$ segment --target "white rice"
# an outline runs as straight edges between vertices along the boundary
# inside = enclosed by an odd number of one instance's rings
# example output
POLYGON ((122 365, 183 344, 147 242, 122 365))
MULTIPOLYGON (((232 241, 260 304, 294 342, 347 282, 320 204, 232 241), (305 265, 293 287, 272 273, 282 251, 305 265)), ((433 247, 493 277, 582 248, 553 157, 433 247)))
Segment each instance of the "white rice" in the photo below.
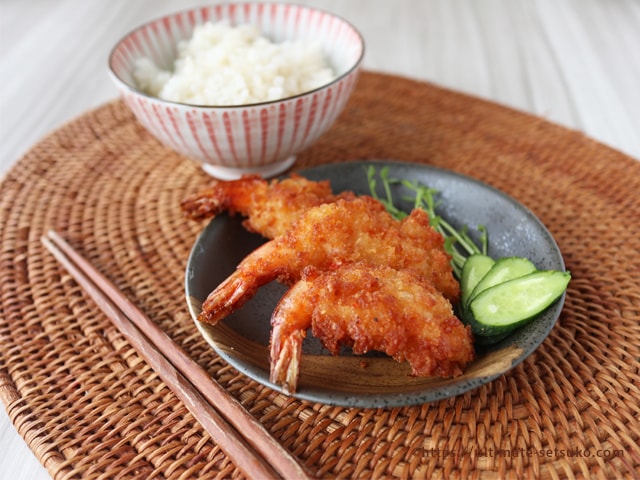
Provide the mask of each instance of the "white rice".
POLYGON ((238 105, 268 101, 289 97, 315 89, 332 81, 335 75, 325 58, 319 45, 311 42, 290 41, 277 44, 262 36, 257 28, 247 25, 232 27, 226 22, 213 23, 209 22, 196 27, 191 40, 178 43, 178 55, 172 72, 160 69, 148 58, 139 59, 135 64, 134 76, 139 88, 149 94, 166 100, 197 105, 238 105))

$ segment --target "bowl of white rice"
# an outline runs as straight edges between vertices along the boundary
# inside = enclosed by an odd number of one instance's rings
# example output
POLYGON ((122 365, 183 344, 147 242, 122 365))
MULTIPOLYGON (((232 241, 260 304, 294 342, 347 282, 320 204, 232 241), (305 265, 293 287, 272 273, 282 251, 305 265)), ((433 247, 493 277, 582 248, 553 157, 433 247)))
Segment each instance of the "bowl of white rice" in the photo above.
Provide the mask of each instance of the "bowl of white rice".
POLYGON ((356 28, 344 19, 322 10, 287 3, 226 3, 187 10, 154 20, 135 29, 119 41, 109 56, 109 72, 124 101, 142 125, 163 144, 184 156, 199 162, 207 173, 222 180, 234 179, 246 174, 258 174, 267 177, 282 173, 293 165, 296 155, 309 147, 330 128, 344 108, 355 86, 364 51, 364 41, 356 28))

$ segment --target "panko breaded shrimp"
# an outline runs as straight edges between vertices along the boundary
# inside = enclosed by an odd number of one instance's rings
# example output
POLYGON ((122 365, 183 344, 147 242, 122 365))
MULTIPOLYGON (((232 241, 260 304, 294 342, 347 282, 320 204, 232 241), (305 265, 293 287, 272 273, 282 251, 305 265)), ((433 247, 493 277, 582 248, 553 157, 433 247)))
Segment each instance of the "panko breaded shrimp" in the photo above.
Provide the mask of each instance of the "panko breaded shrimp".
POLYGON ((460 375, 465 365, 474 359, 472 332, 454 315, 451 304, 432 286, 421 281, 409 271, 399 271, 383 266, 372 267, 365 264, 349 264, 330 271, 306 270, 302 278, 282 298, 273 313, 270 347, 271 367, 270 380, 289 393, 295 392, 298 380, 303 340, 308 328, 332 354, 337 355, 341 345, 350 346, 355 354, 363 354, 373 350, 384 352, 399 362, 408 361, 412 370, 412 375, 449 377, 460 375))
POLYGON ((181 202, 181 207, 187 217, 196 220, 214 217, 225 211, 247 217, 243 224, 249 230, 270 239, 283 234, 307 209, 326 203, 334 202, 339 198, 351 198, 355 194, 348 192, 334 195, 328 180, 316 182, 293 173, 289 178, 268 181, 257 175, 247 175, 237 180, 227 181, 215 181, 200 192, 188 197, 181 202))
POLYGON ((409 270, 424 282, 431 284, 448 299, 452 302, 458 301, 460 290, 459 283, 454 278, 449 255, 443 250, 444 238, 429 225, 428 214, 422 210, 415 210, 401 221, 397 221, 388 213, 380 202, 370 197, 364 196, 351 199, 342 199, 307 210, 286 234, 279 236, 263 245, 251 253, 240 263, 235 271, 211 293, 205 301, 199 318, 202 322, 214 324, 242 305, 253 296, 258 288, 275 279, 291 286, 300 279, 305 268, 311 266, 319 270, 331 270, 348 263, 364 263, 374 266, 387 266, 396 270, 409 270))

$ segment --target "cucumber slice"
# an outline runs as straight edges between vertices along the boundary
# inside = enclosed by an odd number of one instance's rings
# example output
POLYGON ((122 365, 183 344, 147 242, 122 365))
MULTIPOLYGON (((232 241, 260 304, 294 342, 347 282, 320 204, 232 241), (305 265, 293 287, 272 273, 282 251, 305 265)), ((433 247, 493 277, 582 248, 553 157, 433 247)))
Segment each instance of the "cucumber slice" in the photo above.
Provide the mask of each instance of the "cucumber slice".
POLYGON ((482 292, 494 286, 537 271, 535 265, 529 260, 523 257, 505 257, 496 261, 492 268, 488 271, 475 287, 467 300, 467 307, 482 292))
POLYGON ((485 290, 472 300, 469 306, 472 319, 472 329, 477 335, 491 336, 508 332, 527 323, 554 303, 565 291, 570 279, 570 273, 551 270, 549 271, 538 271, 497 285, 485 290))
POLYGON ((474 289, 480 281, 493 266, 496 262, 491 257, 481 254, 473 254, 467 258, 463 266, 462 270, 460 283, 461 287, 461 304, 464 310, 467 306, 470 296, 474 289))

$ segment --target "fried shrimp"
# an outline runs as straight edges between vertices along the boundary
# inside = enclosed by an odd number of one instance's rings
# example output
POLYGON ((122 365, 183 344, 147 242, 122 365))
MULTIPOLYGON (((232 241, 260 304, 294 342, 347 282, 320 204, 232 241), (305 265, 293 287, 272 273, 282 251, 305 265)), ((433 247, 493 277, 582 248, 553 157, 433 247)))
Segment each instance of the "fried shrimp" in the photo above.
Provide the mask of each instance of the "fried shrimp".
POLYGON ((412 375, 449 377, 460 375, 465 365, 475 358, 471 333, 453 313, 451 304, 432 286, 421 281, 409 271, 398 271, 389 267, 358 264, 350 264, 331 271, 305 270, 303 277, 283 297, 275 309, 271 320, 272 328, 270 347, 271 365, 270 379, 290 393, 296 390, 299 373, 303 339, 308 328, 332 354, 337 355, 341 345, 350 346, 355 354, 363 354, 373 350, 384 352, 399 362, 408 361, 412 370, 412 375))
POLYGON ((450 257, 443 249, 444 238, 430 226, 428 216, 423 210, 415 210, 401 222, 392 218, 381 203, 370 197, 363 196, 350 199, 342 199, 307 210, 284 235, 279 236, 261 246, 246 257, 232 274, 212 292, 205 301, 199 319, 204 322, 214 324, 245 303, 262 285, 277 279, 290 286, 301 279, 305 268, 311 266, 319 270, 333 270, 345 264, 361 263, 373 266, 387 266, 396 270, 407 270, 418 276, 422 282, 431 284, 451 302, 458 301, 460 286, 453 276, 450 257))
POLYGON ((249 175, 233 181, 215 181, 202 191, 189 197, 182 201, 181 208, 187 217, 196 220, 214 217, 225 211, 247 217, 243 224, 249 230, 270 239, 283 234, 307 209, 326 203, 334 202, 339 198, 349 198, 355 196, 351 191, 335 195, 332 192, 329 181, 312 181, 293 173, 288 179, 268 181, 256 175, 249 175))

